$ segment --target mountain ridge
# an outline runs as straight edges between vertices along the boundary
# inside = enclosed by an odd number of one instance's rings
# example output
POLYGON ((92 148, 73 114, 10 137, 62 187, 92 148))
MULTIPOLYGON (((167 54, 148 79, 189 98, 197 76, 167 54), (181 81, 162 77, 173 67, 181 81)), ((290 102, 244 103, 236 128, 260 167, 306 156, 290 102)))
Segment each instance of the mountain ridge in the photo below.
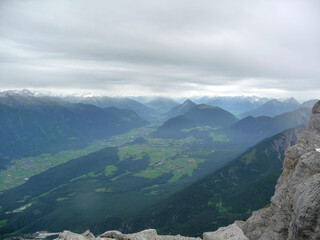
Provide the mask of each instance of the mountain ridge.
POLYGON ((217 130, 218 132, 238 141, 247 141, 253 143, 276 134, 288 128, 292 128, 297 126, 301 124, 305 124, 309 121, 311 113, 311 108, 299 108, 299 109, 289 112, 278 115, 274 117, 263 116, 255 117, 249 116, 243 119, 242 119, 230 126, 223 128, 217 130), (247 136, 244 139, 243 136, 247 136), (241 138, 238 137, 241 136, 241 138))
POLYGON ((239 116, 240 118, 244 118, 248 116, 258 117, 259 116, 265 116, 274 117, 278 115, 283 113, 292 111, 298 108, 299 108, 300 105, 294 98, 290 98, 282 101, 275 99, 271 100, 263 104, 257 108, 253 110, 248 112, 242 113, 239 116))
POLYGON ((177 116, 185 114, 187 112, 198 105, 194 103, 194 102, 189 99, 186 100, 186 101, 179 105, 169 110, 166 114, 168 118, 172 118, 177 116))
POLYGON ((109 137, 116 134, 125 132, 133 128, 146 125, 147 121, 143 120, 131 110, 124 110, 116 108, 110 108, 102 109, 93 105, 80 103, 76 104, 69 103, 62 100, 48 97, 21 96, 14 93, 9 96, 1 97, 0 100, 0 140, 1 144, 0 149, 0 157, 1 161, 0 166, 4 167, 12 158, 32 156, 43 153, 57 152, 62 150, 83 147, 93 140, 109 137))

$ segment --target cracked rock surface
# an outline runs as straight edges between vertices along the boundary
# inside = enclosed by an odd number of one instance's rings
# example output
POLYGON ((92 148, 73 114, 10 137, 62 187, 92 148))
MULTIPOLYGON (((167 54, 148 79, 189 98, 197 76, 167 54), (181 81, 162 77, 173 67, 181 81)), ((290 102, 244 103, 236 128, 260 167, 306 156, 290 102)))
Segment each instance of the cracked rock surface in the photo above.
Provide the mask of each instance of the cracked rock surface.
POLYGON ((320 149, 320 101, 314 105, 309 123, 305 131, 300 134, 295 145, 287 149, 283 168, 283 172, 278 181, 274 196, 272 197, 270 207, 254 212, 252 216, 243 224, 242 229, 245 234, 249 239, 256 240, 292 240, 297 239, 301 240, 308 239, 313 240, 320 239, 320 153, 316 149, 320 149))

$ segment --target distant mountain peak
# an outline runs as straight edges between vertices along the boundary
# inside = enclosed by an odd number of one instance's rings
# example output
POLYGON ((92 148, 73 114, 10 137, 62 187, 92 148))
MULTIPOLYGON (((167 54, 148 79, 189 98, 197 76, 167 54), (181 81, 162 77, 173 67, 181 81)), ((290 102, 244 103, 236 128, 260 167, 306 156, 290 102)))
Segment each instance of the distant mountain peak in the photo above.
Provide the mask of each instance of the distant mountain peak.
POLYGON ((168 112, 168 116, 169 118, 174 117, 180 115, 182 115, 187 112, 191 109, 197 106, 198 105, 189 99, 188 98, 185 102, 175 107, 174 107, 169 111, 168 112))
POLYGON ((319 99, 313 99, 309 100, 305 102, 304 101, 301 105, 301 107, 305 107, 312 108, 313 107, 315 103, 319 101, 319 99))
POLYGON ((293 97, 292 97, 286 100, 288 101, 286 102, 299 105, 299 102, 293 97))
POLYGON ((34 96, 35 94, 29 90, 27 89, 23 89, 17 92, 20 94, 26 96, 34 96))
POLYGON ((294 98, 291 98, 287 99, 273 99, 263 104, 257 108, 251 111, 246 112, 239 115, 242 118, 251 115, 255 117, 260 116, 268 116, 273 117, 277 115, 279 115, 283 113, 292 111, 298 109, 300 105, 294 98))
POLYGON ((278 99, 278 102, 285 103, 287 103, 299 105, 299 102, 293 97, 288 98, 278 99))
POLYGON ((192 101, 193 100, 187 99, 186 101, 181 104, 181 106, 196 106, 197 104, 192 101))
POLYGON ((188 99, 182 104, 196 104, 194 102, 189 99, 188 99))
POLYGON ((35 96, 35 93, 30 91, 31 90, 25 89, 21 89, 23 90, 10 90, 4 91, 0 93, 1 96, 11 96, 15 95, 28 96, 35 96))

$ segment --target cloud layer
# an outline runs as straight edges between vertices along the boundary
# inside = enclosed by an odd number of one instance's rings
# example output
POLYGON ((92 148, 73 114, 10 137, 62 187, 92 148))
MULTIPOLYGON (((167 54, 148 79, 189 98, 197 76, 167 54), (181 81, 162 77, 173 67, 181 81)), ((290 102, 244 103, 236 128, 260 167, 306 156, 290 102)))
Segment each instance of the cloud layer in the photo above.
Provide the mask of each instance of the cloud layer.
POLYGON ((117 0, 97 1, 69 0, 31 1, 2 0, 0 4, 0 66, 1 88, 35 88, 52 90, 98 92, 110 95, 156 95, 183 96, 204 94, 209 95, 231 95, 294 96, 303 99, 320 96, 320 1, 289 0, 239 1, 224 0, 218 1, 204 0, 122 1, 117 0))

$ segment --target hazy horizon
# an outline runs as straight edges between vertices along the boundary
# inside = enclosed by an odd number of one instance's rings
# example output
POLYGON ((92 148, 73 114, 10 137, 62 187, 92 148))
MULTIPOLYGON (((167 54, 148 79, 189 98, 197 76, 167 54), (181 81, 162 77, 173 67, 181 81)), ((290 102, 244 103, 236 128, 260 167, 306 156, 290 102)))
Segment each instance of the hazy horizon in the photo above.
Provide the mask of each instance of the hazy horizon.
POLYGON ((294 96, 286 97, 264 97, 253 95, 246 95, 248 96, 242 95, 205 95, 179 96, 157 95, 134 95, 136 96, 130 95, 116 95, 100 93, 75 91, 49 91, 45 89, 35 89, 19 88, 14 89, 0 89, 0 93, 11 91, 15 91, 16 93, 20 94, 24 91, 29 91, 36 96, 47 95, 47 96, 60 97, 100 97, 123 98, 127 98, 136 100, 142 103, 146 103, 153 100, 157 98, 166 98, 174 100, 178 102, 178 103, 182 103, 189 99, 193 100, 191 101, 201 100, 201 98, 238 98, 236 97, 242 98, 263 99, 268 101, 274 99, 281 101, 288 100, 292 97, 300 103, 302 103, 311 100, 318 99, 320 98, 305 98, 301 99, 294 96))

